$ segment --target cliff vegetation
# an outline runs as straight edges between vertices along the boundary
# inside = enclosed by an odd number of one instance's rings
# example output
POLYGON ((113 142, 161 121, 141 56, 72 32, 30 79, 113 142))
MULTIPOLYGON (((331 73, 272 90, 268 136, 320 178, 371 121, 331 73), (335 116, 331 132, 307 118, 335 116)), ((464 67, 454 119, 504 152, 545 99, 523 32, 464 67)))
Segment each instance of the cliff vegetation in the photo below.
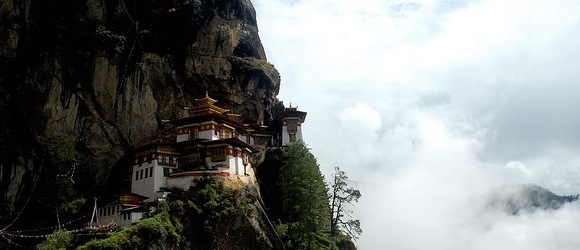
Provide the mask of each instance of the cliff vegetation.
MULTIPOLYGON (((332 201, 341 197, 328 192, 326 185, 314 157, 303 143, 294 143, 282 150, 272 150, 267 153, 267 160, 257 169, 262 172, 262 183, 277 187, 266 191, 268 199, 265 203, 254 185, 246 185, 241 188, 229 188, 222 180, 208 177, 196 182, 186 191, 175 190, 161 206, 157 213, 135 224, 101 236, 93 236, 91 241, 69 232, 58 229, 39 245, 38 249, 57 249, 61 247, 81 249, 357 249, 352 242, 352 237, 356 238, 362 231, 359 224, 355 229, 338 226, 331 231, 331 224, 338 222, 344 214, 334 214, 330 208, 332 201)), ((347 176, 343 173, 335 176, 344 181, 347 176)), ((332 189, 334 193, 342 193, 337 189, 332 189)), ((358 190, 350 189, 356 192, 360 198, 358 190)))

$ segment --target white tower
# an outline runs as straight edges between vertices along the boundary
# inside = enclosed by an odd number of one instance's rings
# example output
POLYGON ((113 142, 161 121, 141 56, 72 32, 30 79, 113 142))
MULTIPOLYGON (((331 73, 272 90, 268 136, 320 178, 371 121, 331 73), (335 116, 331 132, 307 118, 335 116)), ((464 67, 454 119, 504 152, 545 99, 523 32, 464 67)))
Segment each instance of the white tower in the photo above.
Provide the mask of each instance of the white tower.
POLYGON ((296 107, 292 107, 290 104, 290 107, 285 108, 285 110, 278 115, 278 120, 279 118, 282 124, 282 130, 281 132, 282 138, 281 142, 282 146, 286 146, 290 143, 295 141, 302 140, 301 125, 305 120, 307 112, 298 111, 296 107))

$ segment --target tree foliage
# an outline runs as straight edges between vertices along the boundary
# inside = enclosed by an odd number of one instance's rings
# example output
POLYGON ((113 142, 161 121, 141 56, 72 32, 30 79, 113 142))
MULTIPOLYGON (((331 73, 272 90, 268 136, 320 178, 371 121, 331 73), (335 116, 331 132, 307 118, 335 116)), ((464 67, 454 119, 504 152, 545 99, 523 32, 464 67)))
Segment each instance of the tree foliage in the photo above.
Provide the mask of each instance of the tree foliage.
POLYGON ((57 230, 46 238, 45 240, 38 245, 37 244, 37 249, 40 250, 64 250, 69 249, 73 246, 73 242, 74 236, 69 232, 65 230, 57 230))
POLYGON ((234 229, 233 225, 244 209, 248 209, 248 205, 251 201, 246 195, 242 195, 240 190, 223 187, 223 182, 218 179, 208 177, 197 181, 189 190, 180 194, 173 194, 169 196, 171 214, 181 222, 184 228, 183 233, 193 248, 206 249, 213 249, 220 248, 218 239, 224 235, 233 234, 234 229))
POLYGON ((286 216, 284 224, 278 226, 282 233, 286 238, 288 247, 292 249, 333 249, 327 244, 323 244, 330 238, 322 232, 328 231, 328 203, 327 190, 323 176, 320 171, 319 167, 315 158, 303 142, 293 142, 283 152, 284 162, 281 171, 280 182, 284 198, 284 207, 286 216))
POLYGON ((61 136, 52 136, 48 137, 41 137, 40 140, 44 153, 47 159, 55 168, 59 168, 59 170, 65 170, 69 168, 80 158, 80 154, 76 151, 75 147, 72 143, 61 136))
POLYGON ((157 214, 151 217, 140 220, 137 224, 129 226, 123 227, 121 231, 113 232, 106 238, 93 240, 77 248, 78 250, 91 249, 149 249, 178 248, 181 241, 180 233, 182 228, 180 223, 174 218, 169 215, 165 204, 157 214))
MULTIPOLYGON (((167 202, 160 203, 160 207, 157 213, 150 217, 142 219, 135 224, 122 227, 120 231, 111 232, 104 238, 92 240, 75 248, 80 250, 87 249, 225 249, 220 239, 230 237, 240 238, 232 244, 247 244, 246 239, 256 242, 250 237, 245 237, 236 230, 240 223, 239 219, 242 214, 256 198, 250 191, 243 193, 245 189, 233 189, 225 187, 220 179, 213 178, 205 178, 196 181, 187 191, 173 193, 168 198, 167 202)), ((66 249, 74 249, 75 245, 66 242, 71 242, 60 237, 55 240, 47 240, 37 247, 45 249, 56 249, 52 246, 59 246, 66 243, 66 249)))
POLYGON ((355 239, 363 232, 360 226, 360 221, 355 219, 345 219, 345 216, 350 218, 352 211, 348 207, 353 205, 353 203, 358 201, 361 196, 361 194, 359 190, 349 187, 347 183, 348 177, 344 171, 341 171, 339 167, 335 167, 335 172, 332 176, 332 182, 329 196, 330 198, 330 208, 331 212, 330 223, 330 231, 333 236, 335 236, 342 232, 355 239))
POLYGON ((39 141, 40 142, 41 162, 45 169, 42 174, 46 180, 47 186, 44 191, 46 192, 39 201, 46 207, 56 207, 57 213, 74 214, 83 205, 86 200, 78 194, 75 188, 74 175, 77 165, 82 155, 76 149, 73 143, 61 136, 51 136, 49 137, 41 137, 39 141))

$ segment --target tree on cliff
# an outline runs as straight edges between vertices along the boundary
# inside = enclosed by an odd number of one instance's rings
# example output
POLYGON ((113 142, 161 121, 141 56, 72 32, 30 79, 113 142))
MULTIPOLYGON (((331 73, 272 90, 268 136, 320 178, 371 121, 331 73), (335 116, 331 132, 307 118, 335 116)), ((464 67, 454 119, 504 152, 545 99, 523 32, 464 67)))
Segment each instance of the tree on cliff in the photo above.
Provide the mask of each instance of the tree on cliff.
POLYGON ((74 214, 84 203, 86 199, 79 195, 75 187, 74 176, 77 165, 81 158, 81 154, 76 149, 73 143, 61 136, 40 137, 40 149, 39 158, 44 169, 41 174, 43 175, 41 181, 47 185, 41 190, 39 190, 39 197, 38 201, 43 210, 55 207, 57 213, 70 214, 74 214))
POLYGON ((234 236, 241 233, 235 230, 240 227, 238 221, 244 216, 243 211, 250 209, 249 205, 251 200, 244 195, 242 190, 233 189, 225 187, 222 181, 218 179, 209 177, 205 177, 197 181, 187 192, 179 193, 175 193, 169 196, 170 206, 170 213, 176 218, 178 218, 184 229, 182 234, 189 242, 191 248, 198 249, 224 249, 223 241, 231 236, 234 243, 240 244, 234 236))
POLYGON ((315 158, 303 142, 296 142, 290 144, 283 152, 284 163, 282 167, 280 177, 284 201, 284 207, 287 223, 280 225, 279 227, 287 239, 287 247, 291 249, 332 249, 332 243, 324 232, 328 230, 329 226, 328 221, 328 199, 326 186, 318 165, 315 158))
POLYGON ((330 229, 331 235, 335 236, 342 232, 355 239, 362 233, 359 220, 352 219, 348 220, 343 219, 345 215, 350 217, 352 210, 348 209, 347 205, 353 205, 353 202, 357 202, 361 195, 359 190, 349 187, 346 182, 348 177, 344 171, 341 171, 339 167, 335 167, 335 172, 332 176, 332 182, 329 196, 330 198, 330 208, 331 212, 330 221, 330 229))

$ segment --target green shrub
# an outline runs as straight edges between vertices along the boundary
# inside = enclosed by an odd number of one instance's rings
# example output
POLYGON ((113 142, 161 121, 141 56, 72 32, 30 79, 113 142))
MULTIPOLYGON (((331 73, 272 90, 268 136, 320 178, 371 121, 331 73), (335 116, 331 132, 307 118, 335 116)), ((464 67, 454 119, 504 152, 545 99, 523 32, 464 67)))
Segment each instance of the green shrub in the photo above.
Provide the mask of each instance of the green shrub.
POLYGON ((48 236, 45 240, 38 245, 37 244, 37 249, 42 250, 53 250, 57 249, 59 250, 63 249, 64 250, 69 249, 73 246, 73 242, 74 236, 69 232, 65 230, 60 230, 56 231, 52 234, 48 236))

